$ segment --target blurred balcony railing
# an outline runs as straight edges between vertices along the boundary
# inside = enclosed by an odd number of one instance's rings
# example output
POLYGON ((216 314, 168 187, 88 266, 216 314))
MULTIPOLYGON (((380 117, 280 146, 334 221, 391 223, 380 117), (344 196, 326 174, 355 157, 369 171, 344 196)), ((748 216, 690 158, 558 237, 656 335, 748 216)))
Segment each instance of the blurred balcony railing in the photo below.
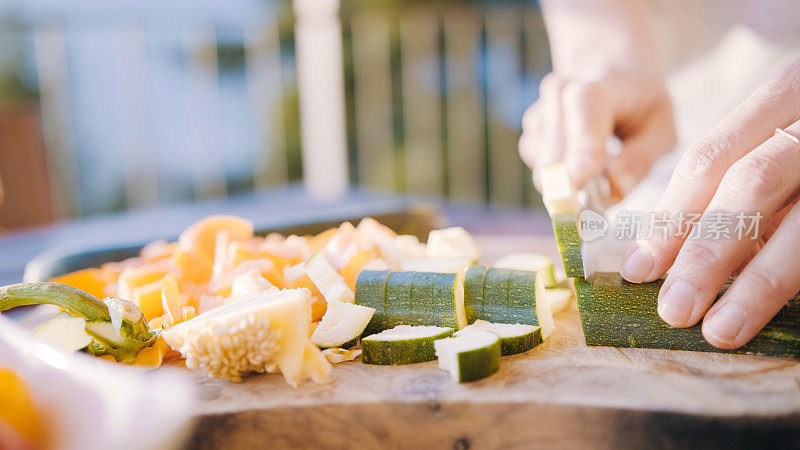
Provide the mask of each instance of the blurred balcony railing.
MULTIPOLYGON (((233 0, 221 3, 147 0, 114 2, 83 0, 67 2, 13 0, 0 8, 0 25, 25 36, 30 45, 31 78, 38 88, 51 188, 58 217, 73 217, 102 212, 220 196, 303 180, 302 136, 316 130, 301 130, 292 5, 282 1, 233 0)), ((536 97, 539 79, 549 70, 549 52, 538 6, 525 2, 449 2, 341 0, 341 20, 345 113, 349 182, 371 188, 449 198, 464 202, 526 206, 539 205, 528 171, 518 159, 517 146, 522 112, 536 97)))

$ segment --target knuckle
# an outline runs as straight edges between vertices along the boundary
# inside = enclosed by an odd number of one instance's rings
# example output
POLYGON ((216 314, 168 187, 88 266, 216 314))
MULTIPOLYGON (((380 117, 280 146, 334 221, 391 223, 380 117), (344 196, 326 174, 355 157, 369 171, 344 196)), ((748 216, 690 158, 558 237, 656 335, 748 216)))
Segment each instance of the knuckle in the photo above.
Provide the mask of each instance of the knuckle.
POLYGON ((524 131, 531 131, 535 130, 538 126, 538 106, 537 108, 538 103, 534 103, 534 104, 527 108, 523 115, 522 120, 522 127, 524 131))
POLYGON ((756 293, 758 298, 773 300, 783 299, 786 295, 787 290, 785 282, 772 270, 756 265, 750 265, 739 277, 739 282, 745 282, 749 292, 756 293))
POLYGON ((716 137, 710 137, 703 139, 688 149, 687 152, 681 160, 680 165, 681 170, 687 174, 690 178, 706 178, 719 179, 725 174, 725 157, 728 145, 722 138, 716 137))
POLYGON ((681 251, 682 260, 689 263, 692 268, 705 268, 705 269, 718 266, 720 262, 720 255, 717 249, 709 244, 707 241, 692 241, 686 243, 681 251))
POLYGON ((563 92, 564 101, 571 104, 578 105, 582 105, 602 101, 602 88, 599 82, 591 81, 577 81, 568 84, 564 87, 563 92))
POLYGON ((563 79, 559 76, 553 72, 549 72, 541 81, 539 87, 540 97, 548 95, 559 95, 563 87, 564 83, 563 79))
POLYGON ((779 191, 782 184, 781 175, 781 171, 775 162, 767 158, 744 158, 733 165, 726 175, 726 178, 729 177, 734 189, 738 192, 752 198, 767 198, 772 196, 779 191))

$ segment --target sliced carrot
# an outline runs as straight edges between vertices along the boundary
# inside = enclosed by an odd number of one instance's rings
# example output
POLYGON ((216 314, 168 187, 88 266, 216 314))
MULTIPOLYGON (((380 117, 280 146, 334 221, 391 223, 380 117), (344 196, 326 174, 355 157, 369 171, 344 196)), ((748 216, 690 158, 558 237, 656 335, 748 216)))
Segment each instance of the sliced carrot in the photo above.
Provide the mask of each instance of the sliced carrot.
POLYGON ((50 281, 67 285, 84 291, 100 299, 104 297, 104 289, 107 283, 101 270, 96 268, 90 268, 73 272, 51 279, 50 281))

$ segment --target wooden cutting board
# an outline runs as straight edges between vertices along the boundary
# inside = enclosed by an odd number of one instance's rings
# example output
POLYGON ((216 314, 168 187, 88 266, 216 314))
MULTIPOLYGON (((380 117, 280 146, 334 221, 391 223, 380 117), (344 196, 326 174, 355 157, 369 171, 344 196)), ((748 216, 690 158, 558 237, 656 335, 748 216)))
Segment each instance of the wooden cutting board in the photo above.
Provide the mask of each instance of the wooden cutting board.
MULTIPOLYGON (((405 366, 369 366, 356 361, 335 365, 331 385, 318 386, 308 383, 292 390, 279 375, 252 376, 239 383, 208 379, 196 373, 200 397, 189 445, 193 448, 254 448, 311 447, 356 448, 397 447, 407 448, 592 447, 609 448, 702 446, 748 448, 772 445, 800 447, 800 367, 797 360, 756 356, 584 346, 576 305, 556 317, 556 331, 544 344, 524 354, 504 358, 499 373, 485 380, 466 384, 455 384, 434 362, 405 366)), ((480 236, 479 241, 486 262, 511 252, 532 251, 556 255, 552 238, 480 236)))

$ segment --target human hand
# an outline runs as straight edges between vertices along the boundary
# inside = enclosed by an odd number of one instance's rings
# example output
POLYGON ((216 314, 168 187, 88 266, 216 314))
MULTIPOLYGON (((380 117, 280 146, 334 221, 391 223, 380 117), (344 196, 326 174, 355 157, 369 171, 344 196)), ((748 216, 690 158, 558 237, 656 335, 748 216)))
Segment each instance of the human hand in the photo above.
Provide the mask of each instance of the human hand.
POLYGON ((686 239, 673 233, 636 242, 626 254, 621 272, 631 282, 654 281, 669 272, 659 294, 658 311, 663 320, 674 327, 689 327, 703 319, 702 331, 707 341, 717 347, 727 349, 738 348, 750 341, 773 317, 800 288, 800 238, 800 206, 795 206, 800 188, 800 88, 800 60, 796 60, 781 70, 777 76, 764 84, 709 132, 706 137, 688 149, 678 164, 666 191, 655 208, 655 214, 673 217, 700 212, 704 213, 696 227, 707 223, 712 211, 759 213, 763 218, 756 239, 686 239), (718 292, 733 272, 739 276, 718 302, 713 303, 718 292), (776 132, 776 128, 784 128, 789 135, 776 132))
POLYGON ((661 77, 651 74, 627 72, 612 72, 584 79, 568 78, 551 72, 541 82, 539 99, 525 112, 523 119, 523 132, 519 142, 519 152, 524 162, 534 170, 534 182, 539 189, 539 170, 545 166, 565 160, 574 183, 579 187, 587 180, 598 175, 604 175, 609 179, 614 199, 621 199, 646 175, 655 160, 672 149, 676 141, 671 102, 661 77), (612 155, 606 151, 607 138, 617 135, 622 143, 620 154, 612 155))

